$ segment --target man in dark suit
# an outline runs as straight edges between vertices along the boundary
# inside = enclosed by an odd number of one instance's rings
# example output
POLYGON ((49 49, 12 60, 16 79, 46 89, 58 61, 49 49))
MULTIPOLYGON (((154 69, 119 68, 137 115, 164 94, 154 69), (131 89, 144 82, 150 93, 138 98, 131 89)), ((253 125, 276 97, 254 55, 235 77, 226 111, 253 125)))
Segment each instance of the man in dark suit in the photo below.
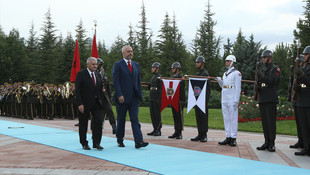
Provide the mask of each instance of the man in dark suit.
POLYGON ((97 68, 97 59, 93 57, 87 58, 87 69, 78 72, 76 79, 76 85, 75 90, 78 109, 80 111, 79 122, 79 132, 80 142, 82 145, 84 150, 90 150, 86 137, 88 125, 88 120, 91 112, 92 116, 91 128, 93 135, 92 134, 93 143, 93 148, 98 148, 96 149, 101 150, 104 148, 100 145, 102 134, 103 112, 102 103, 102 99, 101 101, 103 95, 102 90, 102 81, 99 76, 96 72, 97 68))
POLYGON ((138 119, 139 101, 142 101, 142 91, 140 75, 139 66, 138 62, 131 61, 133 54, 133 49, 128 45, 122 48, 123 59, 122 59, 114 63, 112 72, 114 88, 115 93, 114 94, 114 102, 116 103, 117 117, 117 130, 116 135, 119 148, 120 147, 125 147, 123 140, 125 133, 125 122, 127 111, 129 111, 129 114, 133 132, 135 144, 135 148, 145 147, 149 144, 143 141, 143 135, 142 137, 141 127, 138 119))

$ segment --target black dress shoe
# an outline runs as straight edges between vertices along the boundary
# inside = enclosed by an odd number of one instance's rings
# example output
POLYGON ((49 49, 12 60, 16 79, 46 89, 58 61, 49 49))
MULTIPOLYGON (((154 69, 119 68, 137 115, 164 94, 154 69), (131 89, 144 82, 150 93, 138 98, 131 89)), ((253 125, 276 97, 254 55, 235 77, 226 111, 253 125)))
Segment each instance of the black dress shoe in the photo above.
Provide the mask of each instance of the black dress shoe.
POLYGON ((122 142, 124 141, 117 141, 118 145, 118 147, 125 147, 124 143, 122 142))
POLYGON ((161 131, 157 131, 152 135, 155 136, 161 136, 161 131))
POLYGON ((231 138, 229 137, 227 137, 224 141, 220 142, 218 142, 219 145, 223 145, 230 144, 231 138))
POLYGON ((303 148, 304 147, 303 143, 298 141, 296 144, 292 145, 290 145, 290 148, 297 148, 295 149, 299 148, 303 148))
POLYGON ((155 130, 149 133, 146 134, 148 135, 154 135, 155 131, 155 130))
POLYGON ((202 138, 201 137, 200 135, 196 136, 195 138, 191 138, 191 141, 198 141, 202 138))
POLYGON ((172 135, 167 137, 170 138, 176 138, 177 136, 177 134, 175 133, 172 135))
POLYGON ((231 138, 230 141, 229 145, 234 147, 235 145, 236 147, 236 138, 231 138))
POLYGON ((256 148, 258 149, 256 150, 265 150, 269 148, 269 144, 265 143, 261 146, 256 148))
POLYGON ((98 150, 102 150, 104 148, 100 145, 94 145, 93 148, 97 148, 98 150))
POLYGON ((269 152, 275 152, 275 145, 271 144, 271 146, 270 144, 268 148, 269 152))
POLYGON ((79 126, 79 123, 78 123, 76 124, 75 125, 75 126, 79 126))
POLYGON ((202 136, 200 140, 200 142, 207 142, 207 136, 202 136))
POLYGON ((90 150, 91 149, 88 145, 84 145, 83 148, 85 150, 90 150))
POLYGON ((295 152, 295 155, 299 156, 304 155, 309 155, 310 157, 310 152, 308 150, 304 149, 299 152, 295 152))
POLYGON ((176 139, 182 139, 182 134, 178 134, 176 137, 176 139))
POLYGON ((146 142, 140 141, 142 142, 138 142, 135 144, 135 148, 138 149, 142 147, 145 147, 150 143, 146 142))

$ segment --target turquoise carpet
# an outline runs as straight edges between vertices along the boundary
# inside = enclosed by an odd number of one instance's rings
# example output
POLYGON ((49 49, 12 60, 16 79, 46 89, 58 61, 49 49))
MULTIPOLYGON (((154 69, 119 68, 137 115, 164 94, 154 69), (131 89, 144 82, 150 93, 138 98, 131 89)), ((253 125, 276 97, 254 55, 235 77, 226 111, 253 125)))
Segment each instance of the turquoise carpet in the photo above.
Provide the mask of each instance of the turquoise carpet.
MULTIPOLYGON (((268 163, 233 157, 226 156, 210 153, 196 151, 160 145, 152 144, 145 148, 135 149, 133 141, 125 140, 124 143, 127 147, 123 148, 117 147, 116 138, 103 137, 101 144, 105 149, 101 151, 94 149, 87 151, 82 149, 79 143, 78 133, 76 132, 27 124, 0 120, 0 134, 10 136, 21 139, 54 147, 65 150, 117 163, 160 174, 177 175, 221 174, 230 175, 236 174, 241 175, 258 175, 273 174, 290 175, 294 174, 299 175, 310 175, 310 170, 306 169, 268 163)), ((91 135, 88 135, 88 140, 91 140, 91 135)), ((91 141, 88 145, 92 146, 91 141)))

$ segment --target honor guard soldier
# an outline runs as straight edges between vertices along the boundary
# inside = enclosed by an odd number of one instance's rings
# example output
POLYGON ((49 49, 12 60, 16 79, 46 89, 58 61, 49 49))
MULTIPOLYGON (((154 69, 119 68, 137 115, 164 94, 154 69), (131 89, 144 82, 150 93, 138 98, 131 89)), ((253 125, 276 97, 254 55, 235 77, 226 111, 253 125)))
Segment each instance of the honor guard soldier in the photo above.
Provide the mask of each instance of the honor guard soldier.
MULTIPOLYGON (((304 148, 303 136, 302 134, 300 121, 299 117, 300 118, 297 111, 296 100, 293 99, 292 102, 292 104, 294 108, 294 112, 296 125, 297 133, 298 140, 297 143, 294 144, 289 146, 291 148, 295 148, 293 149, 300 148, 304 148)), ((300 55, 299 61, 300 61, 299 63, 300 67, 303 67, 304 63, 304 59, 303 55, 300 55)))
POLYGON ((240 72, 236 69, 235 70, 234 66, 236 62, 236 57, 233 55, 228 55, 225 60, 225 66, 227 70, 223 75, 223 77, 217 77, 217 80, 219 84, 222 89, 221 94, 222 92, 221 104, 224 122, 225 132, 226 138, 224 141, 217 143, 221 145, 225 145, 227 144, 231 146, 236 146, 236 142, 238 126, 238 107, 241 91, 241 82, 242 76, 240 72))
POLYGON ((261 146, 256 148, 258 150, 268 150, 271 152, 275 151, 276 127, 276 123, 277 107, 278 101, 277 86, 280 80, 280 69, 272 63, 272 52, 269 50, 264 50, 261 56, 264 66, 261 70, 257 70, 256 74, 257 74, 259 78, 258 99, 259 106, 261 119, 264 133, 265 143, 261 146))
POLYGON ((150 92, 149 96, 150 106, 150 113, 153 127, 153 131, 149 133, 146 135, 161 136, 161 130, 162 126, 161 117, 161 86, 162 88, 161 80, 157 78, 162 76, 159 74, 160 64, 161 63, 155 62, 152 65, 152 66, 151 70, 154 75, 151 79, 150 84, 150 92))
MULTIPOLYGON (((182 139, 183 121, 183 110, 185 103, 185 85, 183 81, 181 81, 180 84, 179 104, 179 112, 178 112, 173 108, 171 108, 172 110, 174 122, 174 127, 175 131, 173 135, 172 135, 167 138, 171 138, 182 139)), ((173 73, 172 78, 182 78, 181 73, 180 75, 181 65, 179 62, 174 62, 171 67, 172 75, 173 73)))
POLYGON ((104 62, 103 62, 101 58, 99 58, 97 59, 98 63, 98 67, 97 70, 99 75, 101 76, 101 80, 103 81, 103 93, 104 97, 103 101, 104 109, 104 114, 107 118, 108 117, 110 125, 112 126, 112 133, 115 134, 116 134, 116 122, 114 114, 112 109, 111 98, 111 93, 108 76, 107 75, 102 67, 104 62))
MULTIPOLYGON (((210 97, 211 89, 211 85, 210 80, 207 80, 207 86, 205 100, 205 113, 201 111, 201 110, 196 104, 195 108, 196 120, 198 132, 198 134, 195 138, 191 138, 191 141, 198 141, 205 142, 207 141, 208 123, 208 102, 210 97)), ((205 58, 201 56, 198 56, 195 62, 196 67, 198 71, 196 75, 199 76, 209 76, 209 74, 206 69, 205 71, 204 65, 205 63, 205 58)))
POLYGON ((295 70, 295 74, 298 76, 299 82, 299 86, 297 90, 297 99, 296 103, 298 116, 302 134, 303 137, 304 147, 300 152, 295 152, 295 155, 306 155, 310 156, 310 149, 309 151, 310 143, 310 57, 310 46, 308 46, 304 49, 303 53, 304 57, 304 66, 295 70))

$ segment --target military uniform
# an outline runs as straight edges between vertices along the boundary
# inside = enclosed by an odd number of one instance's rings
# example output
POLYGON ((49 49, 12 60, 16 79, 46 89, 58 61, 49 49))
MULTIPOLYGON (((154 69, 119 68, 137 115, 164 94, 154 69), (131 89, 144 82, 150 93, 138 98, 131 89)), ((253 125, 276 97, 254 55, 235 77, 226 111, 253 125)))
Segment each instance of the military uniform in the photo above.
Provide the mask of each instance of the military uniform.
POLYGON ((272 63, 269 63, 264 66, 262 70, 263 76, 259 82, 258 95, 258 101, 259 105, 260 113, 263 129, 265 141, 265 147, 274 147, 276 136, 276 120, 277 112, 278 96, 276 88, 279 83, 280 79, 280 69, 272 63))
POLYGON ((107 74, 105 73, 103 68, 101 68, 97 70, 103 83, 103 95, 104 97, 102 103, 103 101, 104 111, 104 115, 108 118, 109 122, 112 127, 112 133, 115 134, 116 134, 116 122, 114 114, 112 109, 111 98, 111 91, 109 83, 109 80, 107 74))
MULTIPOLYGON (((193 108, 195 108, 196 120, 198 132, 198 138, 200 138, 200 141, 205 142, 207 141, 207 134, 206 134, 208 131, 208 102, 210 97, 211 89, 211 85, 210 80, 207 80, 207 85, 205 101, 205 113, 201 111, 201 110, 197 105, 193 108)), ((198 70, 200 71, 195 74, 198 76, 209 76, 209 74, 205 69, 198 70)), ((194 141, 195 141, 194 139, 190 139, 194 141)))
POLYGON ((162 76, 158 73, 157 73, 151 78, 150 85, 150 92, 149 96, 150 106, 150 113, 153 127, 153 131, 149 134, 147 135, 153 135, 156 133, 157 136, 161 135, 162 122, 161 121, 161 92, 162 84, 160 79, 157 78, 162 76))
POLYGON ((299 78, 299 86, 297 92, 297 99, 296 103, 298 116, 299 118, 299 122, 303 139, 304 145, 304 149, 300 153, 302 154, 298 154, 298 152, 295 153, 297 155, 305 155, 303 153, 308 154, 310 157, 310 149, 309 151, 310 143, 310 65, 309 63, 302 67, 301 68, 302 72, 303 70, 304 75, 299 78))
MULTIPOLYGON (((223 115, 225 131, 226 139, 227 137, 229 142, 224 144, 230 144, 231 146, 235 146, 235 144, 231 142, 233 141, 231 140, 236 140, 237 136, 238 126, 238 107, 241 91, 241 82, 242 76, 240 72, 233 67, 231 67, 224 73, 222 78, 217 78, 219 84, 222 89, 221 106, 223 115)), ((223 143, 223 145, 225 141, 223 142, 219 142, 219 144, 223 143)))
MULTIPOLYGON (((172 106, 172 112, 174 121, 174 125, 175 133, 171 136, 168 137, 172 138, 176 138, 180 139, 182 138, 183 122, 183 110, 185 103, 185 85, 183 81, 181 81, 180 84, 179 104, 179 112, 177 112, 172 106)), ((172 78, 182 78, 181 74, 179 72, 177 75, 173 75, 172 78)))

